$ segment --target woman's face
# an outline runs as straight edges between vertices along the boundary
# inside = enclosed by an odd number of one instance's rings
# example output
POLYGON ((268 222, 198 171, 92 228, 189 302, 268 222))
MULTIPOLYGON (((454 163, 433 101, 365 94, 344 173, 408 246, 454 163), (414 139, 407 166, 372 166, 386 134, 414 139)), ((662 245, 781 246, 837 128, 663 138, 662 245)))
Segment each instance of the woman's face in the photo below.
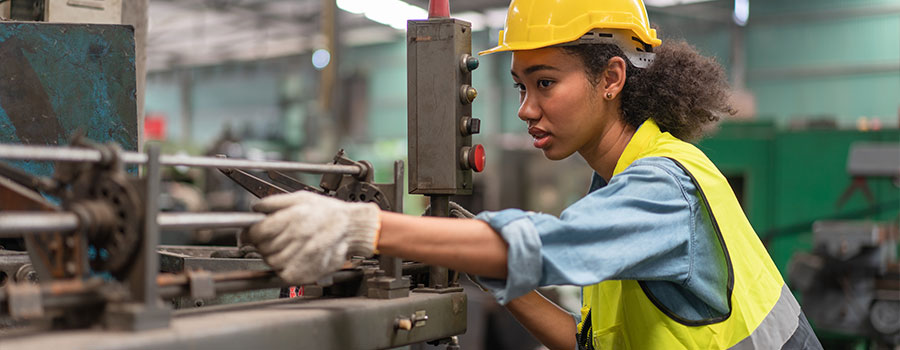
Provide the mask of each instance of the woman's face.
POLYGON ((582 61, 558 48, 545 48, 541 49, 513 52, 511 75, 520 94, 520 106, 517 116, 528 124, 528 133, 534 138, 533 146, 542 150, 547 158, 553 160, 563 159, 578 151, 598 146, 599 141, 613 116, 606 115, 610 102, 603 99, 602 83, 594 87, 589 80, 582 61))

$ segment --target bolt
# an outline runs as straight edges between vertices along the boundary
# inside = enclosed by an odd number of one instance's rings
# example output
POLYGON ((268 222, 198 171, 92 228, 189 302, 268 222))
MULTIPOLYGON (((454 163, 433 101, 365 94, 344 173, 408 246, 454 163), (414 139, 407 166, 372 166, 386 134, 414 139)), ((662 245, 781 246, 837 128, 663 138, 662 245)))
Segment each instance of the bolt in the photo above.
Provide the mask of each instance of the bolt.
POLYGON ((36 272, 31 264, 25 264, 20 266, 15 275, 15 281, 20 282, 26 281, 32 283, 38 283, 38 277, 36 272))
POLYGON ((25 279, 27 281, 35 284, 38 283, 38 277, 36 272, 35 271, 31 271, 26 274, 25 279))

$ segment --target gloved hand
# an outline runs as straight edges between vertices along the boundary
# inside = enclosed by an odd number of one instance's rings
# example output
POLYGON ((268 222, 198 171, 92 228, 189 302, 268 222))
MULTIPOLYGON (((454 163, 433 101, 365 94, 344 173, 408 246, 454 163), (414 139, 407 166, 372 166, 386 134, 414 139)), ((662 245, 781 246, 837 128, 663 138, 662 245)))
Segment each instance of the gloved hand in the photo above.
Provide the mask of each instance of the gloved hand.
POLYGON ((290 283, 303 284, 315 282, 329 273, 339 270, 349 256, 360 256, 369 257, 373 255, 376 236, 380 224, 379 207, 372 203, 350 203, 304 191, 277 195, 265 198, 253 206, 253 210, 269 214, 265 219, 255 224, 242 234, 242 240, 255 245, 267 263, 278 273, 281 278, 290 283))

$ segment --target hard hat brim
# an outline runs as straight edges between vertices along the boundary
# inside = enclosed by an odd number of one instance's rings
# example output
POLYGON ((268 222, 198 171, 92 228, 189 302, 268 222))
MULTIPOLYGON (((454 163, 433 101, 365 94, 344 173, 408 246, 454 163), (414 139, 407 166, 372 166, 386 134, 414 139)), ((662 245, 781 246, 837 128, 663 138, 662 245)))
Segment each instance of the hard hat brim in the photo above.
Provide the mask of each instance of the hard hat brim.
POLYGON ((555 40, 542 42, 521 42, 505 43, 504 33, 501 29, 498 45, 492 48, 478 52, 478 55, 486 55, 499 52, 510 51, 530 50, 553 46, 577 40, 592 30, 596 29, 623 30, 629 30, 638 38, 643 42, 653 47, 658 47, 663 42, 656 37, 656 30, 650 29, 649 35, 640 35, 642 34, 637 25, 621 23, 620 25, 616 25, 600 28, 594 28, 587 30, 583 33, 579 33, 570 37, 566 37, 555 40))

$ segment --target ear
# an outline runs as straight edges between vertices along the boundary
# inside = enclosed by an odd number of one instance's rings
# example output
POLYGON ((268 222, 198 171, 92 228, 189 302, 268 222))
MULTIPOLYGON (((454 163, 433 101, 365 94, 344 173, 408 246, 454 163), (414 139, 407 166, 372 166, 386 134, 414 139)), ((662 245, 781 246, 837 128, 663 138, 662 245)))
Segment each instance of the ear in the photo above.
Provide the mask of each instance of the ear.
POLYGON ((603 90, 601 93, 604 97, 611 93, 612 98, 616 98, 622 90, 626 80, 626 69, 627 65, 623 58, 616 56, 610 59, 606 68, 603 73, 602 80, 600 85, 603 90))

